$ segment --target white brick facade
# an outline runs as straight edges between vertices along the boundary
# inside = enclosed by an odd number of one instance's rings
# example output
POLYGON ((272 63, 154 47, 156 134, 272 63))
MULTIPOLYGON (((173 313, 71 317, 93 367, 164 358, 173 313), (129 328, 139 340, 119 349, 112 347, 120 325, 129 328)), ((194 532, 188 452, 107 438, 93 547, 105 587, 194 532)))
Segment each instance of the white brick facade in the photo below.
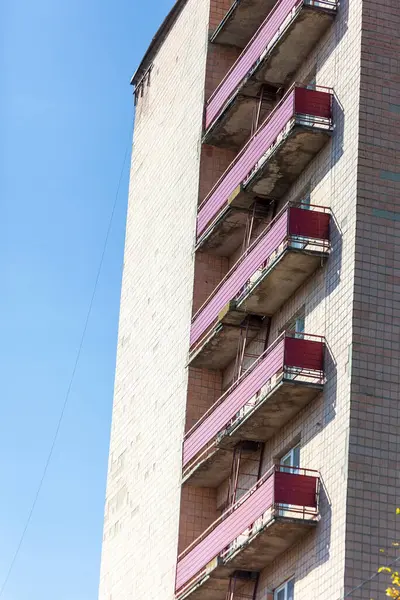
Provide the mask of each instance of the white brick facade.
POLYGON ((186 404, 187 372, 186 368, 193 285, 193 249, 198 188, 200 140, 202 123, 208 16, 208 3, 189 0, 155 59, 151 80, 137 106, 130 184, 115 388, 99 600, 168 599, 173 597, 178 534, 181 469, 181 448, 186 404))

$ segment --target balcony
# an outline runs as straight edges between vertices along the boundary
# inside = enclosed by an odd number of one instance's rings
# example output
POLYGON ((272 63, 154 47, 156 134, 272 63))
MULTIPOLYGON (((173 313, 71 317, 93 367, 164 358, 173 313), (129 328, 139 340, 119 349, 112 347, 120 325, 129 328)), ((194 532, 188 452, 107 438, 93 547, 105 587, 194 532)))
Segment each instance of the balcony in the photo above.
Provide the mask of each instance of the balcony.
MULTIPOLYGON (((263 86, 272 92, 288 85, 315 45, 331 24, 335 16, 337 8, 337 0, 280 0, 265 19, 256 33, 225 77, 207 102, 205 114, 205 143, 219 146, 239 149, 249 138, 254 115, 262 97, 263 86)), ((267 102, 263 107, 270 110, 273 104, 267 102)))
POLYGON ((254 451, 254 445, 250 443, 265 441, 271 437, 322 391, 324 382, 324 340, 318 336, 303 334, 301 338, 290 332, 286 332, 279 337, 253 364, 218 400, 203 416, 185 436, 183 447, 183 481, 195 486, 216 487, 229 476, 232 462, 232 449, 240 442, 246 440, 249 452, 254 451))
POLYGON ((188 597, 200 600, 219 600, 224 598, 228 588, 228 579, 235 570, 261 571, 317 525, 318 517, 319 476, 317 472, 300 469, 293 470, 275 467, 267 473, 234 505, 230 508, 178 557, 176 580, 176 599, 181 600, 188 597))
POLYGON ((191 347, 189 361, 192 366, 215 369, 224 369, 236 355, 239 340, 245 327, 247 342, 257 336, 263 317, 272 315, 312 274, 329 254, 329 230, 330 214, 326 208, 314 207, 310 210, 296 206, 287 205, 265 229, 240 258, 193 317, 190 338, 191 347))
POLYGON ((244 236, 245 221, 234 223, 226 228, 226 222, 232 215, 233 211, 245 212, 249 210, 256 199, 262 199, 266 202, 279 199, 287 192, 292 184, 330 138, 332 130, 332 93, 328 91, 319 91, 293 86, 237 156, 199 207, 197 222, 197 248, 223 255, 227 246, 238 248, 244 236))
POLYGON ((274 6, 277 0, 234 0, 230 8, 214 32, 210 39, 211 42, 221 44, 245 48, 249 41, 257 31, 260 26, 269 12, 274 6))

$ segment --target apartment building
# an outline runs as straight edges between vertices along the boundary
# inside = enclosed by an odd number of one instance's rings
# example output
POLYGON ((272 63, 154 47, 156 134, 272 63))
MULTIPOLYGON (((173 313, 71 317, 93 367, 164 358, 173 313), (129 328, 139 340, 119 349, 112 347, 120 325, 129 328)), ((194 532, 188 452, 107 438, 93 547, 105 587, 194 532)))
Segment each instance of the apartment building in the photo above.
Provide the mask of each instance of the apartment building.
POLYGON ((198 0, 177 0, 149 47, 132 80, 136 105, 115 385, 99 600, 328 600, 380 598, 385 592, 381 576, 365 583, 381 564, 396 557, 400 528, 395 509, 400 502, 399 438, 400 360, 400 176, 399 153, 400 89, 399 55, 400 5, 396 0, 198 0))

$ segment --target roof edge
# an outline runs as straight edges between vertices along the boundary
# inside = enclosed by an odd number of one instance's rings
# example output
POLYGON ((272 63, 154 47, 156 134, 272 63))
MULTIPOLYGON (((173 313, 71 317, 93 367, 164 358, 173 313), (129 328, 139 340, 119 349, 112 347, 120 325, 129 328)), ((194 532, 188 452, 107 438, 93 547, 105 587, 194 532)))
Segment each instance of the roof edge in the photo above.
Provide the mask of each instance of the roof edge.
POLYGON ((184 7, 188 0, 176 0, 176 1, 154 36, 137 69, 130 80, 131 85, 136 86, 140 81, 152 63, 153 59, 173 26, 177 18, 184 7))

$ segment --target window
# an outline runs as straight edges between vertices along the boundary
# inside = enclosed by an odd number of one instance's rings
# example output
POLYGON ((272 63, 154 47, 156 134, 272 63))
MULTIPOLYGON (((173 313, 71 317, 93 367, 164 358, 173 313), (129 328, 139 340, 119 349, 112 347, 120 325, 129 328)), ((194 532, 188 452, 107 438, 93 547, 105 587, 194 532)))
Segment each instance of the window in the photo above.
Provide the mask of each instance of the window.
POLYGON ((317 71, 316 65, 314 64, 307 75, 304 80, 304 84, 307 88, 308 89, 315 89, 316 85, 317 71))
POLYGON ((294 468, 300 468, 300 444, 297 445, 290 449, 280 460, 280 464, 283 466, 292 467, 291 469, 287 469, 288 472, 296 472, 294 468))
MULTIPOLYGON (((300 465, 300 444, 298 444, 291 448, 286 454, 282 456, 280 460, 281 470, 288 473, 294 474, 298 474, 300 465)), ((291 516, 290 513, 291 504, 281 504, 281 508, 279 511, 280 516, 291 516)), ((288 598, 293 598, 293 595, 288 597, 282 596, 285 600, 288 598)), ((282 598, 278 595, 279 600, 282 598)))
MULTIPOLYGON (((295 203, 298 207, 304 210, 310 210, 311 198, 311 192, 309 186, 303 192, 295 203)), ((294 248, 304 248, 308 242, 304 237, 292 235, 291 238, 291 246, 294 248)))
POLYGON ((303 338, 305 330, 305 312, 304 307, 285 325, 282 331, 295 332, 295 338, 303 338))
POLYGON ((294 585, 295 581, 294 578, 292 578, 276 589, 274 593, 274 600, 294 600, 294 585))
POLYGON ((294 325, 294 330, 296 333, 295 337, 299 338, 303 338, 304 337, 305 325, 305 316, 304 314, 296 318, 294 325))
POLYGON ((311 191, 310 187, 307 187, 300 196, 298 201, 299 203, 301 208, 306 209, 310 209, 311 199, 311 191))
MULTIPOLYGON (((291 337, 293 337, 300 339, 304 339, 305 333, 305 307, 303 306, 298 312, 298 313, 291 318, 279 332, 281 334, 286 331, 291 337)), ((302 372, 302 368, 293 366, 286 366, 284 374, 285 378, 289 379, 293 379, 297 375, 302 372)))

